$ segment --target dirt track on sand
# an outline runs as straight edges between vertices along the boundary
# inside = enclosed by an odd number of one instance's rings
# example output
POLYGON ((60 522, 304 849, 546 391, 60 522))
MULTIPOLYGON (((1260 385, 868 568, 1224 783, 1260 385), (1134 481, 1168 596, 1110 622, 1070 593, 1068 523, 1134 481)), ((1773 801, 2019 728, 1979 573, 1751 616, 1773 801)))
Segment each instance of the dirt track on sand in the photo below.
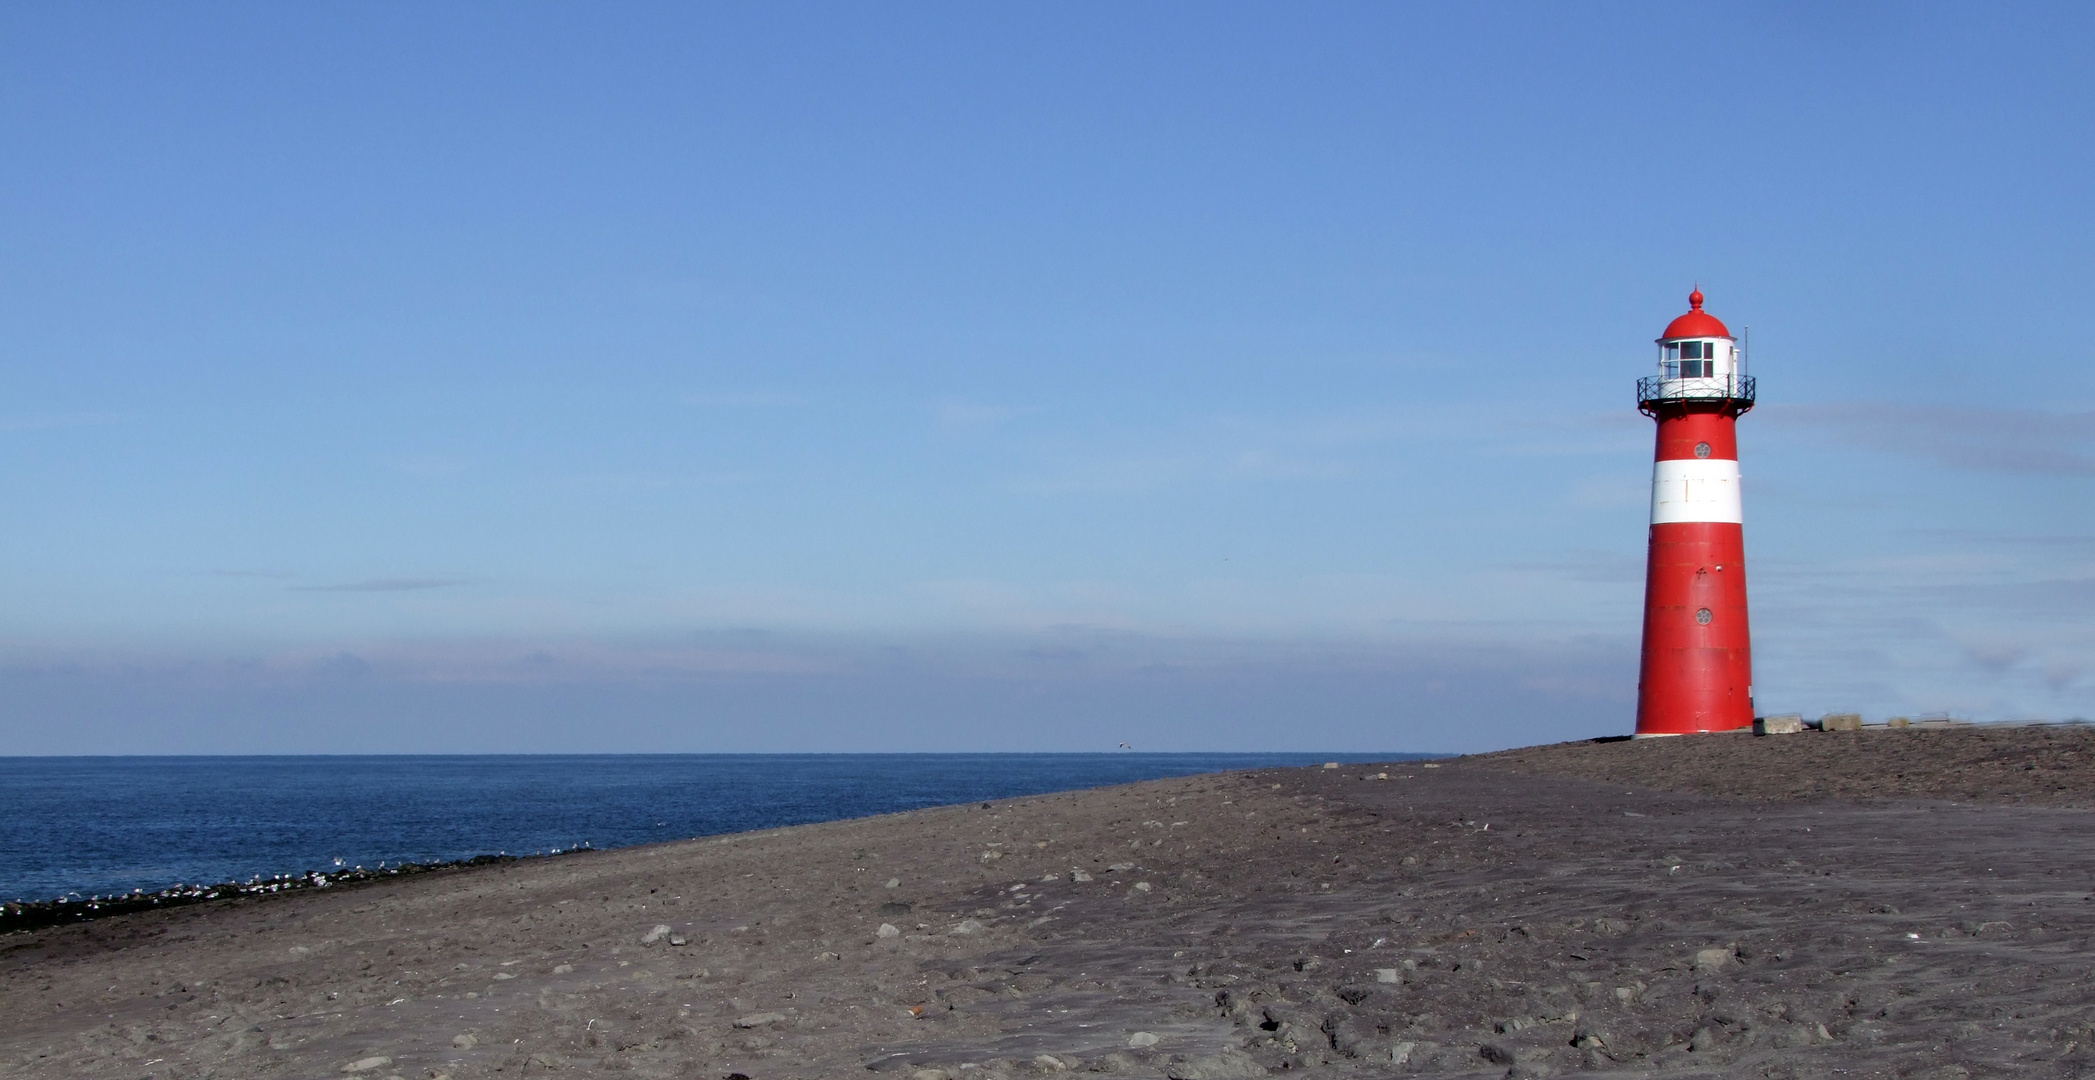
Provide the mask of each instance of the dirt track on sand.
POLYGON ((2092 841, 2085 810, 2005 803, 1946 773, 1979 756, 2050 801, 2087 803, 2084 770, 2018 768, 2095 747, 2080 728, 1688 739, 1558 747, 1447 762, 1215 775, 437 874, 411 880, 120 917, 0 938, 0 1075, 34 1077, 505 1077, 553 1072, 705 1077, 1038 1076, 1074 1071, 1169 1077, 1462 1075, 1895 1076, 2078 1075, 2091 1067, 2092 841), (1850 797, 1878 789, 1854 779, 1854 754, 1900 754, 1906 775, 1880 789, 1965 802, 1809 799, 1813 775, 1850 797), (1686 791, 1599 780, 1617 769, 1686 791), (1735 786, 1740 770, 1767 773, 1762 790, 1735 786))

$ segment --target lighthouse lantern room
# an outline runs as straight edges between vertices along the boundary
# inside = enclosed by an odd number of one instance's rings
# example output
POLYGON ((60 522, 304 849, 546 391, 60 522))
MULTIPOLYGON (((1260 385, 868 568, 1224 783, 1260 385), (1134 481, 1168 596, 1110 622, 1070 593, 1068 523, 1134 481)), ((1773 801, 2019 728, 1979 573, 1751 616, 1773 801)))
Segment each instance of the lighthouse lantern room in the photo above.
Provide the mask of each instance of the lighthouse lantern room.
POLYGON ((1639 409, 1657 422, 1636 734, 1640 737, 1732 730, 1752 725, 1754 714, 1736 420, 1755 404, 1755 380, 1747 374, 1745 351, 1723 322, 1704 311, 1699 287, 1689 297, 1690 311, 1673 320, 1659 339, 1658 373, 1638 381, 1639 409))

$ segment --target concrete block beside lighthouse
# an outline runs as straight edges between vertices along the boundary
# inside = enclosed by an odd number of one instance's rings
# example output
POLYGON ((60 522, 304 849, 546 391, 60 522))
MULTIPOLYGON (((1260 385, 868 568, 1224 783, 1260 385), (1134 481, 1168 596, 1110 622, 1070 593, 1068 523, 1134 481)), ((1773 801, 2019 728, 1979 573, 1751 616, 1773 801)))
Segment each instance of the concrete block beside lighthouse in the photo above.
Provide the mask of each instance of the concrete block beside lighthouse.
POLYGON ((1746 354, 1724 323, 1703 310, 1704 297, 1698 288, 1689 297, 1691 311, 1673 320, 1658 340, 1658 374, 1638 380, 1638 408, 1657 422, 1636 734, 1642 737, 1736 730, 1753 726, 1754 711, 1736 420, 1755 404, 1755 380, 1747 374, 1746 354))

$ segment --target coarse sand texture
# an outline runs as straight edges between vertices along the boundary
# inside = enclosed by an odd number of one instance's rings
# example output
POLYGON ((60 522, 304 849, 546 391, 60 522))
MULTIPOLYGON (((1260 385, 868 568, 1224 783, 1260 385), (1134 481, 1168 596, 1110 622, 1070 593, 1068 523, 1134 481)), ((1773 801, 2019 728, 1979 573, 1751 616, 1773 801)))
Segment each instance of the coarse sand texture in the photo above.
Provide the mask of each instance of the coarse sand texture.
POLYGON ((492 866, 47 927, 0 937, 0 1076, 38 1078, 476 1078, 567 1074, 762 1080, 891 1074, 923 1080, 1093 1073, 1151 1077, 1545 1075, 1824 1077, 2078 1076, 2094 1068, 2092 732, 2077 726, 1705 736, 1549 747, 1438 762, 1224 774, 492 866))

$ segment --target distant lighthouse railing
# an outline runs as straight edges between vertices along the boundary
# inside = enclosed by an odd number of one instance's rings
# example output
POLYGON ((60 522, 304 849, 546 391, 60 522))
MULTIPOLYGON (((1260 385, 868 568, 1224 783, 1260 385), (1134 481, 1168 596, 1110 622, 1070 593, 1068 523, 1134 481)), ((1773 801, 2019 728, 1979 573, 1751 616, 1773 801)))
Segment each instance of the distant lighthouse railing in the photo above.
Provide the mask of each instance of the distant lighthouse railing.
POLYGON ((1752 408, 1756 398, 1756 379, 1750 376, 1730 375, 1715 377, 1687 378, 1666 378, 1662 376, 1651 376, 1640 378, 1637 385, 1640 411, 1650 414, 1656 406, 1669 403, 1710 403, 1721 404, 1741 414, 1752 408))

